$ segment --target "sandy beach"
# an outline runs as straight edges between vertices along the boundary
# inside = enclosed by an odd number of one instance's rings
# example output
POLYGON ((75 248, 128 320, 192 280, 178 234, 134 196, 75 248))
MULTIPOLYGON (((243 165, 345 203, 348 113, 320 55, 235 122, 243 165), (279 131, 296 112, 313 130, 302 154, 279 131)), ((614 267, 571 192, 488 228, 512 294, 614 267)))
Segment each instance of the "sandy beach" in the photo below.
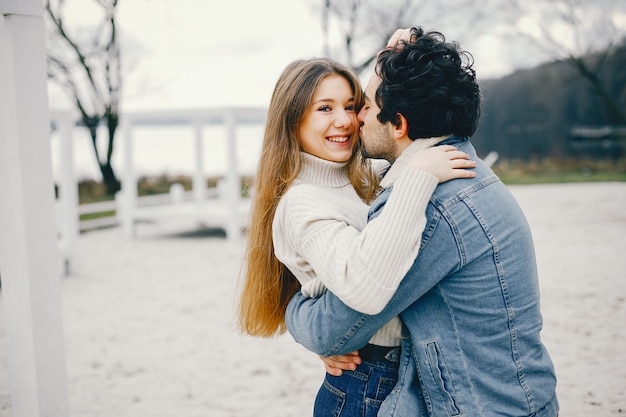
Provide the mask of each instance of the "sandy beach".
MULTIPOLYGON (((313 400, 324 373, 321 361, 286 335, 271 339, 260 339, 239 335, 234 324, 238 278, 244 246, 243 240, 226 240, 221 231, 204 229, 183 220, 138 225, 136 239, 126 239, 120 227, 84 233, 79 240, 73 274, 61 280, 69 397, 71 417, 298 417, 311 415, 313 400)), ((544 319, 543 338, 555 362, 562 417, 612 416, 626 414, 626 252, 626 183, 589 183, 581 184, 510 186, 525 212, 533 230, 538 259, 544 319)), ((11 416, 5 341, 0 319, 0 417, 11 416)))

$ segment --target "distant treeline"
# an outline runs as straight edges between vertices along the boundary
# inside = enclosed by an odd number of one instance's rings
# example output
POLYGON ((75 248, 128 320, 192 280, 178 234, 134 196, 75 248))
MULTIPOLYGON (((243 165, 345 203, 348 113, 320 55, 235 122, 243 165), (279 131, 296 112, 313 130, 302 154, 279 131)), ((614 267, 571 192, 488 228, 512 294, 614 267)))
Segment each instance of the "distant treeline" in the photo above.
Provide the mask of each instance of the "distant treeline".
MULTIPOLYGON (((625 156, 626 142, 626 124, 611 112, 588 80, 584 79, 572 66, 565 62, 554 62, 527 70, 521 70, 500 79, 480 81, 483 97, 481 122, 473 140, 480 157, 492 151, 497 151, 502 159, 525 160, 551 158, 621 158, 625 156)), ((592 55, 584 58, 589 68, 596 69, 601 59, 605 59, 596 75, 610 97, 618 107, 623 115, 626 111, 626 42, 608 56, 592 55)))

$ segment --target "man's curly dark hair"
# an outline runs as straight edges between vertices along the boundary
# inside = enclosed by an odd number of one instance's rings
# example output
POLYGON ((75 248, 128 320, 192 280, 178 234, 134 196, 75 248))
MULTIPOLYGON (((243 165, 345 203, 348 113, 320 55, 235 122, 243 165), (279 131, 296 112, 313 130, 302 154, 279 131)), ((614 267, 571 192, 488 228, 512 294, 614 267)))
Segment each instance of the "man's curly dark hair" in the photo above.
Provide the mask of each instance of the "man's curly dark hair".
POLYGON ((425 33, 422 28, 411 28, 411 37, 408 42, 400 41, 396 47, 381 52, 377 61, 376 72, 382 80, 375 97, 376 103, 381 110, 377 119, 382 123, 390 122, 395 125, 399 124, 398 113, 407 119, 409 127, 408 136, 413 140, 420 138, 437 137, 451 134, 462 137, 474 135, 480 115, 480 92, 473 66, 473 57, 454 42, 446 42, 444 35, 435 31, 425 33))

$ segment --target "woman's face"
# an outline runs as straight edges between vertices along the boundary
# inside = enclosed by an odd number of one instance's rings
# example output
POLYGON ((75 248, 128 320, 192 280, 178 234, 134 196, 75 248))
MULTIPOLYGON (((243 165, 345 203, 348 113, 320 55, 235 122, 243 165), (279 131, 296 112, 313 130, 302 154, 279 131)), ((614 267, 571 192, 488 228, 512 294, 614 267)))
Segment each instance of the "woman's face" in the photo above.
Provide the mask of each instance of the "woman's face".
POLYGON ((332 74, 323 79, 318 86, 299 126, 299 139, 302 150, 310 154, 329 161, 338 162, 344 162, 350 159, 357 140, 356 132, 358 128, 355 110, 355 103, 354 94, 347 80, 340 75, 332 74))

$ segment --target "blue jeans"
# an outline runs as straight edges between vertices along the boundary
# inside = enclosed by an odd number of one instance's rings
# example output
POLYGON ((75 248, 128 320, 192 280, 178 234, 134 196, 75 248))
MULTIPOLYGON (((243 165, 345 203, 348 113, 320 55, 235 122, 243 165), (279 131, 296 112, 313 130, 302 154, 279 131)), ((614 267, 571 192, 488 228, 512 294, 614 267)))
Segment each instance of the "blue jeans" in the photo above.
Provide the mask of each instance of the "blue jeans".
POLYGON ((364 361, 353 371, 343 371, 342 376, 334 376, 326 374, 325 379, 316 397, 314 408, 314 417, 376 417, 383 401, 391 392, 397 382, 399 364, 383 360, 379 361, 364 361))

